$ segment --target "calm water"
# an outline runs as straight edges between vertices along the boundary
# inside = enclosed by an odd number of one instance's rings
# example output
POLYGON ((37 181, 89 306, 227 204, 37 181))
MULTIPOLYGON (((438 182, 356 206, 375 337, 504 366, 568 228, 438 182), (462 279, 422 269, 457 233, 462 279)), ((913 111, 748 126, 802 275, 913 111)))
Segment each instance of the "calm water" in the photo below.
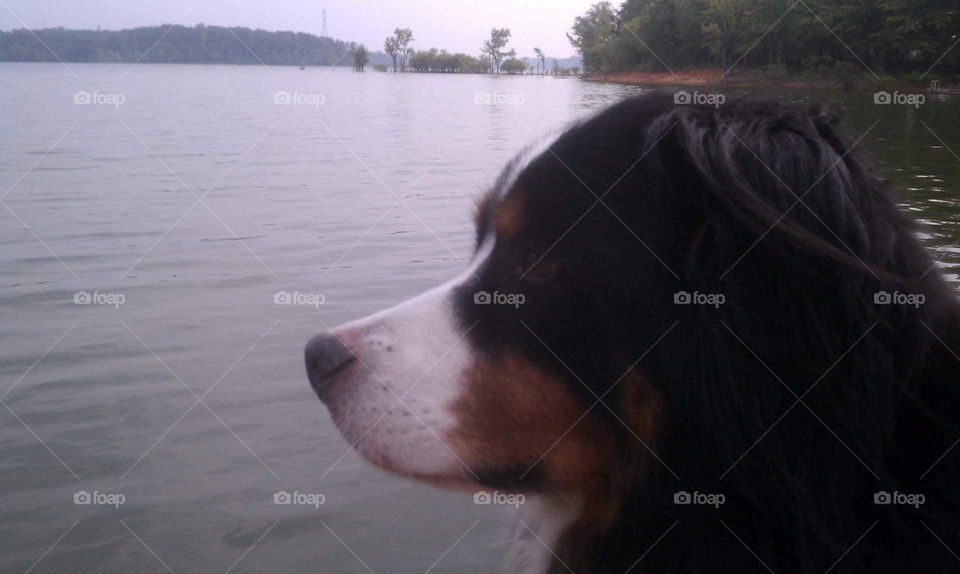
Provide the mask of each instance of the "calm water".
MULTIPOLYGON (((473 504, 471 495, 438 492, 383 475, 350 452, 305 380, 300 349, 311 333, 400 301, 460 270, 473 242, 469 215, 473 200, 519 147, 585 113, 638 89, 568 80, 469 76, 401 75, 259 67, 80 65, 62 65, 0 65, 0 267, 0 402, 0 572, 221 572, 422 573, 439 560, 432 572, 490 572, 499 566, 508 513, 473 504), (276 491, 324 495, 321 506, 273 504, 276 491), (118 507, 73 502, 80 491, 125 497, 118 507), (274 304, 276 292, 297 293, 294 304, 274 304), (478 94, 499 94, 498 105, 477 104, 478 94), (75 304, 77 292, 90 292, 94 304, 75 304), (90 92, 91 105, 73 103, 79 92, 90 92)), ((928 241, 948 268, 960 264, 960 161, 946 146, 960 152, 960 98, 914 108, 872 105, 872 95, 802 93, 779 96, 805 101, 817 96, 844 110, 848 132, 857 137, 877 123, 863 141, 919 218, 928 224, 928 241)))

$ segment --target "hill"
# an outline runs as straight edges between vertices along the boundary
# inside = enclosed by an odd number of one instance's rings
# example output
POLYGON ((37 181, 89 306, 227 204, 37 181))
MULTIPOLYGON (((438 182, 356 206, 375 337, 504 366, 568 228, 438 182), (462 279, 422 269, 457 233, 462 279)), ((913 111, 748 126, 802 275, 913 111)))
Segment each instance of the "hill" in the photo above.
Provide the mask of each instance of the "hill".
MULTIPOLYGON (((349 56, 351 42, 294 32, 275 32, 237 27, 230 28, 200 24, 194 27, 167 25, 112 31, 77 30, 54 28, 31 31, 24 29, 0 32, 0 62, 55 62, 58 57, 67 62, 120 62, 234 64, 301 65, 353 65, 349 56)), ((382 54, 372 52, 370 60, 383 61, 382 54)))

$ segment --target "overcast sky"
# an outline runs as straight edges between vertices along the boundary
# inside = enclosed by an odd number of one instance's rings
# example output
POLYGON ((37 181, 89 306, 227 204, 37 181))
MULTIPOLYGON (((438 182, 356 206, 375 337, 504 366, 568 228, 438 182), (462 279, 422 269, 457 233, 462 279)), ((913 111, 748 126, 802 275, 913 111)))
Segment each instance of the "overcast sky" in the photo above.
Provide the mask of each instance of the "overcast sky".
POLYGON ((544 49, 548 56, 565 57, 575 54, 565 35, 576 16, 585 12, 593 0, 0 0, 0 29, 53 27, 118 29, 167 23, 239 26, 272 30, 290 30, 321 34, 322 10, 326 9, 329 35, 339 39, 362 42, 372 49, 382 50, 384 38, 398 26, 411 28, 414 33, 414 47, 421 49, 436 47, 476 55, 491 27, 507 27, 513 32, 511 46, 522 56, 532 56, 534 46, 544 49))

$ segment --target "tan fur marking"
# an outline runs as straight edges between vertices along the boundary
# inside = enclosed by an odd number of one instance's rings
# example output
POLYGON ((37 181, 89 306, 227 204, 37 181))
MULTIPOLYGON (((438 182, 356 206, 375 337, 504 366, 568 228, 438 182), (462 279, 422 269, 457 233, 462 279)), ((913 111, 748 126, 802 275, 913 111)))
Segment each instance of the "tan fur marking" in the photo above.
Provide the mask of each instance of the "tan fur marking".
POLYGON ((521 468, 540 458, 537 492, 555 500, 563 506, 577 505, 582 511, 565 529, 557 544, 558 549, 572 551, 571 560, 576 561, 580 552, 589 552, 620 519, 621 502, 648 464, 657 464, 636 437, 654 449, 662 408, 662 398, 639 373, 627 375, 604 400, 616 410, 623 423, 600 416, 601 404, 592 408, 596 411, 583 415, 589 406, 576 399, 565 384, 521 356, 514 354, 495 361, 480 361, 469 376, 467 393, 453 408, 460 421, 450 444, 473 469, 521 468))
POLYGON ((498 235, 503 236, 514 236, 521 230, 523 223, 523 202, 522 195, 514 191, 509 194, 501 203, 494 208, 494 226, 498 235))

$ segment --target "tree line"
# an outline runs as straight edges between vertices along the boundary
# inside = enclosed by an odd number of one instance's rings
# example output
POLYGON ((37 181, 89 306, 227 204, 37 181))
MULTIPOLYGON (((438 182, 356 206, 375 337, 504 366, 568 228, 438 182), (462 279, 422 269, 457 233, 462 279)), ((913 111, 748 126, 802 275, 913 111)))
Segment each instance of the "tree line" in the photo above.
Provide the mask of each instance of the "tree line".
POLYGON ((552 68, 548 70, 547 57, 540 48, 533 48, 536 56, 530 65, 508 46, 512 32, 506 28, 493 28, 489 38, 483 42, 477 56, 435 49, 417 50, 413 47, 414 38, 411 29, 399 28, 385 42, 385 53, 369 51, 364 45, 304 33, 267 31, 238 27, 198 26, 165 25, 114 31, 55 28, 35 30, 19 29, 0 33, 0 61, 117 63, 124 62, 214 64, 323 65, 351 65, 360 72, 371 62, 379 69, 385 69, 384 63, 392 62, 394 70, 445 73, 494 73, 523 74, 527 72, 558 75, 577 74, 580 69, 559 67, 555 58, 552 68))
POLYGON ((583 15, 576 18, 567 38, 582 56, 585 72, 594 73, 636 68, 653 71, 709 66, 728 70, 757 69, 791 73, 814 72, 868 73, 921 76, 929 70, 936 77, 960 75, 960 0, 723 0, 626 0, 616 8, 609 0, 596 3, 583 15))
POLYGON ((116 31, 74 30, 57 28, 32 31, 23 29, 0 33, 0 61, 56 62, 58 58, 68 62, 119 62, 180 63, 264 64, 277 65, 320 65, 349 64, 345 59, 352 45, 339 40, 295 32, 273 32, 237 27, 230 28, 200 24, 194 27, 164 25, 116 31))
MULTIPOLYGON (((492 28, 489 39, 483 42, 478 56, 473 56, 463 53, 454 53, 434 48, 426 50, 416 50, 410 45, 414 40, 412 31, 407 28, 396 28, 393 34, 384 40, 384 51, 391 59, 394 72, 411 70, 417 72, 454 73, 494 73, 523 74, 530 68, 527 62, 516 57, 515 49, 507 49, 511 36, 511 31, 507 28, 492 28)), ((545 57, 541 49, 535 48, 538 61, 536 73, 546 72, 545 57)), ((367 49, 361 44, 355 53, 355 58, 361 50, 367 49)), ((362 67, 355 67, 362 72, 362 67)))

